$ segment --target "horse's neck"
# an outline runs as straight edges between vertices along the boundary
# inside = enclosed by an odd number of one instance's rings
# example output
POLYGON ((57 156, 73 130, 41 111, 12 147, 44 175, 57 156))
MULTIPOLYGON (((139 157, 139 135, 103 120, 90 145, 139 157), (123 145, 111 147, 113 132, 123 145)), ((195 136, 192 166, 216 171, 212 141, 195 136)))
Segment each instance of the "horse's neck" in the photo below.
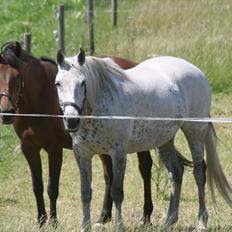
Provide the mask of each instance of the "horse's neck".
POLYGON ((48 111, 53 109, 52 103, 49 102, 53 102, 58 104, 58 99, 56 103, 54 97, 56 93, 54 89, 54 79, 56 74, 55 69, 48 69, 45 65, 41 64, 38 64, 37 68, 39 67, 41 68, 33 73, 33 69, 29 67, 29 71, 28 69, 23 76, 23 80, 22 95, 19 100, 19 110, 22 114, 23 112, 32 113, 48 113, 48 111), (49 109, 49 104, 50 106, 51 109, 49 109))

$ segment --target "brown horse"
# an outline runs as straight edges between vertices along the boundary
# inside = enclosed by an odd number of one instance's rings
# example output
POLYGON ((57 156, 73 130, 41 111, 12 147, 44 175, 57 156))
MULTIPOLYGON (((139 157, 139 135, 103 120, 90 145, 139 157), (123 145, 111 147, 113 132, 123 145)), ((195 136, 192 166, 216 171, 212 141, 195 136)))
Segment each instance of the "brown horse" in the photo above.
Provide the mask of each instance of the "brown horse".
MULTIPOLYGON (((0 61, 0 107, 1 113, 38 114, 42 114, 57 115, 61 113, 55 86, 55 78, 57 71, 57 66, 55 62, 49 59, 42 58, 40 59, 34 57, 23 50, 18 42, 13 43, 8 43, 3 46, 0 61)), ((72 149, 72 140, 68 133, 65 132, 62 119, 53 117, 51 118, 39 117, 16 117, 9 115, 2 115, 2 122, 5 124, 13 124, 16 132, 21 141, 21 145, 22 151, 30 167, 34 194, 36 199, 38 213, 37 217, 40 227, 46 222, 47 218, 44 201, 43 192, 42 168, 40 154, 42 148, 48 153, 49 171, 49 178, 47 190, 50 200, 50 218, 55 225, 57 215, 56 204, 58 196, 60 171, 62 163, 63 148, 72 149)), ((144 195, 143 222, 149 222, 153 207, 151 196, 151 174, 152 160, 149 151, 138 153, 139 169, 144 182, 144 195)), ((105 193, 103 205, 99 222, 103 224, 111 220, 112 201, 110 191, 113 175, 111 158, 106 155, 100 155, 103 166, 105 182, 105 193)), ((121 58, 112 58, 117 64, 126 69, 135 66, 135 63, 121 58)))

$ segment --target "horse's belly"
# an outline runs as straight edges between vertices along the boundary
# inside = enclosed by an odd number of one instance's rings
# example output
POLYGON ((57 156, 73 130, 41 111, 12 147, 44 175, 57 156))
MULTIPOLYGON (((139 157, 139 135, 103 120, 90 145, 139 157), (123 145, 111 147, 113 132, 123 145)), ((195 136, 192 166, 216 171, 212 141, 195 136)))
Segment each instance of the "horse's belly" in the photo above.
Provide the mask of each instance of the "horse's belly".
POLYGON ((162 122, 158 121, 154 121, 150 122, 151 121, 147 122, 137 122, 133 129, 133 131, 129 141, 127 149, 128 153, 131 153, 141 151, 149 150, 163 145, 168 142, 171 138, 173 138, 180 127, 182 123, 183 122, 176 122, 166 121, 162 122))

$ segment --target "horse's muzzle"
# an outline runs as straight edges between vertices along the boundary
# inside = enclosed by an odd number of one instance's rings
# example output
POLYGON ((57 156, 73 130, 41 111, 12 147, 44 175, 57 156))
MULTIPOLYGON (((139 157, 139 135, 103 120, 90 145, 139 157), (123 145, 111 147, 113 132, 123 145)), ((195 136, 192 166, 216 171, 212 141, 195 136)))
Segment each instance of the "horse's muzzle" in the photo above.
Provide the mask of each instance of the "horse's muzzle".
POLYGON ((80 119, 78 118, 69 117, 71 118, 67 117, 65 117, 64 120, 66 128, 67 131, 70 132, 77 132, 79 128, 80 119))
POLYGON ((11 109, 9 110, 8 109, 2 109, 2 110, 0 110, 0 113, 2 113, 3 115, 1 115, 2 122, 3 124, 12 124, 14 122, 14 115, 11 115, 11 114, 15 114, 16 112, 14 108, 11 109), (7 114, 10 114, 10 115, 7 115, 7 114), (4 114, 6 114, 5 116, 4 114))

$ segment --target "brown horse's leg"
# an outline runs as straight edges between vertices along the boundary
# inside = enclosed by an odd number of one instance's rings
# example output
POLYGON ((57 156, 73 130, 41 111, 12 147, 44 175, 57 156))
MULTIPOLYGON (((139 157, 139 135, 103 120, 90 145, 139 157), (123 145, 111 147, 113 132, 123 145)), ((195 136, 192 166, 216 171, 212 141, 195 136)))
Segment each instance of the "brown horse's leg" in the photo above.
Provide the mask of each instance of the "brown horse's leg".
POLYGON ((99 155, 103 165, 104 176, 105 182, 105 192, 103 205, 100 217, 98 221, 98 223, 103 224, 110 221, 112 216, 112 206, 113 202, 112 200, 110 188, 111 188, 113 178, 112 165, 112 161, 110 156, 106 155, 99 155))
POLYGON ((61 168, 62 164, 62 160, 63 154, 62 147, 57 147, 54 149, 48 150, 49 170, 49 178, 47 191, 50 199, 50 219, 53 226, 56 226, 57 222, 57 212, 56 205, 59 192, 59 181, 61 168))
POLYGON ((42 171, 42 167, 40 155, 39 151, 40 149, 33 146, 27 143, 22 142, 21 147, 22 147, 22 151, 29 165, 31 172, 32 180, 33 190, 36 200, 38 213, 38 217, 37 217, 40 227, 42 227, 46 221, 47 217, 44 201, 43 194, 43 188, 42 171))
POLYGON ((143 216, 141 220, 144 222, 142 223, 150 223, 150 216, 153 210, 153 206, 151 192, 151 177, 152 159, 149 151, 145 151, 143 152, 138 152, 137 155, 139 163, 139 168, 141 175, 143 179, 144 187, 144 199, 143 216))

